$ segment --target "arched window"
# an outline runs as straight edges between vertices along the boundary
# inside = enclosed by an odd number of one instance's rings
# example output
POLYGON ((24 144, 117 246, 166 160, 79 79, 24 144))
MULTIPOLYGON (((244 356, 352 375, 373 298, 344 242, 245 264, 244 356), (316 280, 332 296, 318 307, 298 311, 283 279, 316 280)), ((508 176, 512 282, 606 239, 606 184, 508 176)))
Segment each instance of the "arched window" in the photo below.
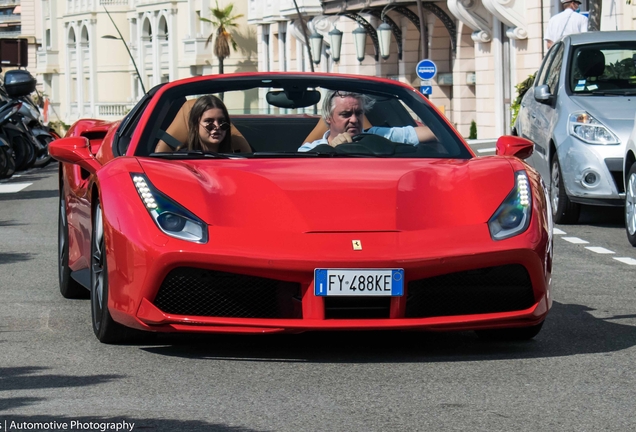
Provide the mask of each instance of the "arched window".
POLYGON ((152 29, 151 24, 149 19, 145 19, 143 24, 142 31, 142 39, 146 41, 152 41, 152 29))
POLYGON ((165 16, 161 16, 159 21, 158 36, 158 37, 160 41, 164 40, 168 41, 168 27, 167 22, 165 16))
POLYGON ((85 46, 87 46, 89 42, 89 38, 88 31, 86 26, 84 26, 82 27, 80 43, 85 46))
POLYGON ((69 45, 75 46, 76 40, 75 32, 73 27, 70 27, 69 30, 68 34, 67 43, 69 45))

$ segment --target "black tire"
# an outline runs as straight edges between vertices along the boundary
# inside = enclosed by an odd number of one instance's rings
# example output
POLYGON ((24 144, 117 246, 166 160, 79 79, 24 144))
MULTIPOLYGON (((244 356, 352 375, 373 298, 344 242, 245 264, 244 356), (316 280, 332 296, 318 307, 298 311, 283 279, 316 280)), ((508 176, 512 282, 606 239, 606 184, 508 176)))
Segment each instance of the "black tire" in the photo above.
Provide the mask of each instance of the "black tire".
POLYGON ((625 212, 626 232, 628 240, 632 246, 636 247, 636 162, 631 167, 627 176, 625 195, 626 195, 625 202, 625 212))
POLYGON ((8 171, 8 154, 4 151, 4 147, 0 147, 0 179, 3 178, 7 178, 6 174, 8 171))
POLYGON ((108 297, 109 291, 107 262, 105 249, 104 228, 102 218, 101 202, 97 201, 94 207, 93 226, 91 240, 91 260, 90 275, 91 291, 90 289, 92 322, 94 333, 100 342, 110 344, 114 344, 126 341, 129 335, 126 327, 118 323, 113 320, 108 308, 108 297))
POLYGON ((476 333, 480 339, 496 341, 518 341, 529 340, 535 337, 540 331, 544 323, 543 321, 536 325, 528 327, 481 330, 477 330, 476 333))
POLYGON ((8 145, 4 145, 0 147, 0 179, 4 179, 12 177, 15 172, 15 160, 13 156, 13 151, 8 145))
POLYGON ((71 270, 68 265, 69 255, 69 247, 68 242, 69 236, 67 219, 66 215, 65 200, 63 196, 63 190, 60 191, 58 218, 58 267, 60 292, 64 298, 73 299, 85 299, 89 298, 89 291, 71 277, 71 270))
POLYGON ((40 135, 35 137, 43 148, 40 153, 36 158, 34 163, 34 167, 42 168, 48 165, 52 160, 52 158, 49 153, 48 150, 49 143, 53 141, 55 138, 45 135, 40 135))
POLYGON ((567 195, 563 181, 561 170, 557 155, 555 154, 552 161, 551 170, 550 197, 554 223, 559 224, 574 224, 578 222, 581 208, 579 204, 571 201, 567 195))
POLYGON ((26 170, 32 166, 36 159, 36 155, 35 150, 33 146, 25 137, 21 136, 15 136, 12 141, 13 150, 16 156, 16 170, 26 170))

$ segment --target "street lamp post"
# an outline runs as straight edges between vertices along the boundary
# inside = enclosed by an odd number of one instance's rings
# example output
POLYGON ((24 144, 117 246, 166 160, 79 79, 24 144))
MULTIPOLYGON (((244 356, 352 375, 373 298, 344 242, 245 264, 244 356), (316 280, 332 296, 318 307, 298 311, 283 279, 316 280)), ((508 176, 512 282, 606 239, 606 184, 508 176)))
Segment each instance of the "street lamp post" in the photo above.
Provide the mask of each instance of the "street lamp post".
POLYGON ((104 9, 114 26, 119 36, 119 37, 114 36, 110 35, 105 35, 101 37, 105 39, 110 39, 121 40, 125 47, 131 61, 134 67, 142 89, 145 95, 146 92, 144 84, 136 63, 132 54, 130 50, 119 29, 108 11, 104 5, 104 9))
POLYGON ((331 50, 332 58, 334 62, 339 62, 340 58, 342 40, 343 32, 338 29, 334 26, 334 27, 329 33, 331 44, 331 50))
POLYGON ((365 57, 366 44, 367 32, 363 27, 358 27, 351 33, 353 33, 356 52, 356 55, 359 62, 363 61, 365 57))
POLYGON ((309 36, 311 55, 312 53, 313 63, 319 64, 321 60, 322 50, 323 36, 316 32, 309 36))

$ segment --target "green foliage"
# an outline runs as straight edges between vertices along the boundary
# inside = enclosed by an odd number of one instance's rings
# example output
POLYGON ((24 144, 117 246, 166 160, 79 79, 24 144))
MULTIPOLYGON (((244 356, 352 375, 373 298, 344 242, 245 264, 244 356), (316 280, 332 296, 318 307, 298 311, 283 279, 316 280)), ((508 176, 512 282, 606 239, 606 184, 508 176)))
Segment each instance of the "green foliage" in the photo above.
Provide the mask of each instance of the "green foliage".
POLYGON ((201 16, 200 20, 211 24, 217 29, 209 35, 206 41, 206 47, 211 43, 215 36, 214 55, 221 60, 229 56, 230 54, 229 46, 231 45, 234 50, 237 51, 237 44, 230 30, 238 27, 237 20, 243 17, 243 14, 233 15, 233 11, 234 5, 231 3, 224 8, 220 8, 217 0, 215 8, 209 8, 213 18, 212 20, 201 16))
POLYGON ((60 120, 56 121, 49 121, 48 126, 54 129, 59 136, 63 138, 66 133, 66 132, 70 127, 71 126, 67 124, 60 120))
POLYGON ((603 78, 610 79, 614 79, 627 80, 634 79, 636 74, 636 69, 632 58, 626 58, 615 63, 606 65, 603 75, 603 78))
POLYGON ((533 83, 535 79, 536 73, 530 75, 523 81, 515 86, 517 93, 517 97, 511 106, 512 118, 511 122, 511 126, 514 127, 518 114, 521 102, 525 93, 529 90, 533 83))
POLYGON ((471 120, 471 122, 469 134, 469 139, 477 139, 477 126, 475 120, 471 120))

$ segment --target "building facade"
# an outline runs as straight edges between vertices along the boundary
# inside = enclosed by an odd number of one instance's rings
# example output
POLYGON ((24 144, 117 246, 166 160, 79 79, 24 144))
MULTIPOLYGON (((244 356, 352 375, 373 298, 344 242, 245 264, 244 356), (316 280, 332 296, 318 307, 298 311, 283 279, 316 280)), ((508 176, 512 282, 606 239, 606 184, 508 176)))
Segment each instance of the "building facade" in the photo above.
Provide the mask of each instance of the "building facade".
MULTIPOLYGON (((516 85, 536 71, 546 51, 543 35, 549 18, 562 10, 558 0, 336 0, 271 0, 249 0, 248 22, 257 28, 259 70, 267 71, 280 70, 312 70, 306 40, 321 35, 324 43, 319 54, 312 56, 315 70, 386 77, 404 82, 418 88, 424 84, 431 84, 432 90, 429 99, 445 114, 464 136, 468 136, 472 121, 476 124, 479 138, 490 138, 511 132, 511 105, 516 97, 516 85), (422 83, 416 72, 416 64, 423 59, 431 59, 437 65, 437 74, 430 83, 422 83), (388 58, 382 58, 378 28, 383 22, 391 27, 391 44, 388 58), (365 30, 364 56, 358 61, 353 31, 365 30), (335 61, 330 33, 335 29, 343 33, 339 59, 335 61), (308 24, 304 30, 298 18, 298 12, 308 24)), ((635 29, 636 5, 627 5, 624 0, 603 0, 602 30, 635 29)), ((587 0, 583 0, 582 11, 588 10, 587 0)))
MULTIPOLYGON (((437 75, 433 78, 430 99, 466 137, 475 121, 479 138, 491 138, 510 132, 511 105, 516 96, 515 86, 536 70, 546 50, 543 35, 549 18, 560 11, 560 0, 290 0, 218 0, 219 8, 233 3, 235 14, 243 14, 234 37, 240 49, 225 60, 225 73, 248 71, 306 71, 315 70, 386 77, 404 82, 418 88, 423 84, 416 72, 416 64, 426 57, 437 64, 437 75), (392 28, 388 56, 382 56, 377 28, 385 22, 392 28), (306 40, 316 34, 321 35, 324 43, 311 62, 306 40), (359 61, 353 32, 366 31, 363 53, 359 61), (343 33, 339 53, 334 52, 330 34, 335 29, 343 33), (300 25, 298 11, 308 25, 300 25)), ((29 69, 38 79, 39 87, 50 100, 49 118, 70 123, 81 117, 114 119, 122 117, 149 88, 162 82, 190 76, 218 73, 218 62, 206 40, 214 28, 199 18, 210 18, 210 8, 216 5, 214 0, 0 0, 0 9, 8 17, 0 21, 0 33, 30 38, 29 69)), ((603 0, 602 30, 636 29, 636 0, 630 6, 623 0, 603 0)), ((587 0, 583 0, 582 10, 588 10, 587 0)))
MULTIPOLYGON (((211 18, 211 10, 217 3, 211 0, 37 0, 36 18, 39 23, 35 33, 38 43, 36 67, 30 69, 36 72, 41 89, 50 101, 50 119, 70 123, 82 117, 116 119, 124 116, 147 90, 160 83, 191 76, 218 73, 218 60, 212 54, 213 43, 206 46, 206 39, 216 28, 199 18, 211 18)), ((240 49, 224 60, 225 73, 240 71, 253 71, 257 69, 255 32, 247 27, 247 1, 218 0, 219 8, 234 4, 233 15, 244 15, 237 20, 239 30, 231 32, 240 49)))

